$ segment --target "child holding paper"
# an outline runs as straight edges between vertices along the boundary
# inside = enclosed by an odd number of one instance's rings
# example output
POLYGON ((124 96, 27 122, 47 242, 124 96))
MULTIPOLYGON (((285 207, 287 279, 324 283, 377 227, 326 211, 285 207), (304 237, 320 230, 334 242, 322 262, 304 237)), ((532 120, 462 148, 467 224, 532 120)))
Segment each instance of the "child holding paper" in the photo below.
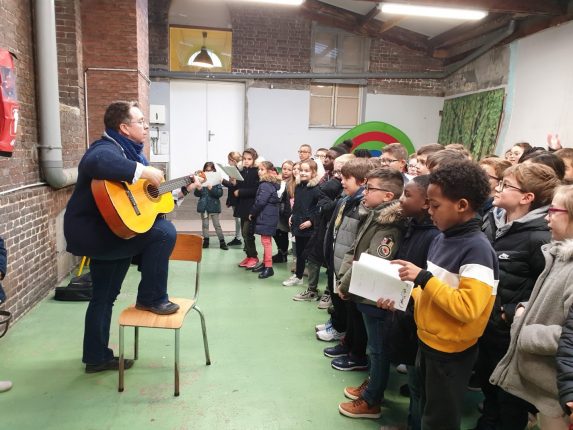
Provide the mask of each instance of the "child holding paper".
MULTIPOLYGON (((197 212, 201 214, 202 224, 203 244, 203 248, 209 248, 209 217, 211 219, 220 243, 220 249, 228 250, 220 223, 219 216, 221 209, 220 199, 223 194, 223 189, 221 184, 216 185, 208 184, 194 190, 194 195, 199 198, 197 205, 197 212)), ((213 162, 206 162, 203 167, 203 172, 216 172, 215 166, 213 162)))
POLYGON ((499 274, 497 257, 489 242, 480 229, 480 220, 477 213, 490 194, 489 178, 477 163, 463 160, 448 163, 431 173, 428 187, 429 213, 434 223, 441 232, 433 241, 428 252, 427 271, 410 262, 396 259, 395 264, 400 264, 400 278, 405 281, 413 281, 416 286, 412 293, 415 303, 415 318, 420 341, 417 361, 421 378, 422 428, 427 430, 460 428, 463 399, 478 352, 477 340, 483 333, 493 306, 499 274))
MULTIPOLYGON (((350 298, 348 291, 352 272, 352 264, 364 252, 386 259, 393 259, 402 240, 405 221, 401 213, 398 199, 402 193, 404 181, 401 172, 393 169, 379 168, 367 173, 363 204, 369 211, 360 227, 353 246, 346 254, 341 265, 338 295, 345 300, 350 298)), ((343 394, 354 401, 339 404, 339 413, 354 418, 378 418, 382 415, 380 405, 383 399, 389 376, 390 360, 382 341, 388 311, 377 308, 375 303, 357 296, 351 296, 357 304, 357 309, 361 312, 367 334, 367 350, 370 361, 369 379, 360 387, 346 387, 343 394)))

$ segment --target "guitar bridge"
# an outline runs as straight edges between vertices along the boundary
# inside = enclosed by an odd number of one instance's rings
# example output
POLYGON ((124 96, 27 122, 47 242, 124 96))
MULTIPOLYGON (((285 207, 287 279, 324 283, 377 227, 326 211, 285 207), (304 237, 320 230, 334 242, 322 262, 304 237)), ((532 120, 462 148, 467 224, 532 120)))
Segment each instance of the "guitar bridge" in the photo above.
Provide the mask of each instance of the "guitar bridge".
POLYGON ((121 182, 122 185, 131 204, 136 214, 136 215, 140 216, 141 214, 136 201, 132 193, 125 182, 121 182))

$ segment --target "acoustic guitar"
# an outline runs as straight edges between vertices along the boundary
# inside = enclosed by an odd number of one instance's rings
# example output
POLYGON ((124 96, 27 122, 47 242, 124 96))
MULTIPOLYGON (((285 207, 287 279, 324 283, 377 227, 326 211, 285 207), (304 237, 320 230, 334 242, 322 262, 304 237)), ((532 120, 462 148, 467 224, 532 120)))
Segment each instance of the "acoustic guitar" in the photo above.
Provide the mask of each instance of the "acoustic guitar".
POLYGON ((174 201, 170 191, 189 185, 194 182, 194 176, 186 176, 161 183, 159 187, 152 185, 148 180, 142 179, 133 184, 106 180, 92 180, 91 185, 92 193, 100 213, 111 230, 118 236, 124 239, 130 239, 138 234, 147 232, 152 226, 158 214, 170 213, 174 208, 174 201))

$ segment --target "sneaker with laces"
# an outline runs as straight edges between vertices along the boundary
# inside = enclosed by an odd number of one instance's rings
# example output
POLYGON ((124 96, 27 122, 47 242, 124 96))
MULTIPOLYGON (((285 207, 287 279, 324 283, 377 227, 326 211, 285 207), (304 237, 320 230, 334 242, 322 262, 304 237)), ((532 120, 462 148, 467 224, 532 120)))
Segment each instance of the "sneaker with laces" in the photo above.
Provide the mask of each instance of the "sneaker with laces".
POLYGON ((332 326, 332 320, 330 319, 325 323, 316 325, 315 328, 315 332, 326 330, 327 328, 332 326))
POLYGON ((346 333, 342 332, 338 332, 331 324, 331 326, 326 328, 325 330, 319 331, 316 334, 317 339, 328 342, 332 341, 336 341, 342 339, 346 333))
POLYGON ((346 387, 344 390, 344 396, 352 400, 356 400, 359 398, 361 398, 363 393, 368 385, 369 381, 369 378, 366 378, 359 387, 346 387))
POLYGON ((353 418, 367 418, 376 419, 380 418, 382 414, 381 409, 379 405, 370 406, 363 398, 359 398, 350 402, 339 403, 339 412, 343 415, 353 418))
POLYGON ((340 343, 332 347, 328 347, 323 350, 324 355, 331 358, 336 358, 345 356, 349 354, 349 348, 341 343, 340 343))
POLYGON ((332 304, 332 300, 330 294, 326 293, 324 293, 321 297, 319 303, 317 307, 320 309, 328 309, 328 307, 332 304))
POLYGON ((368 361, 366 357, 362 358, 356 357, 349 354, 348 355, 336 358, 331 361, 331 366, 335 369, 342 371, 364 370, 368 370, 368 361))
POLYGON ((257 258, 252 257, 248 259, 244 267, 247 269, 253 269, 259 263, 259 259, 257 258))
POLYGON ((282 285, 285 286, 293 286, 302 285, 304 280, 297 278, 296 274, 294 275, 293 275, 286 280, 282 282, 282 285))
POLYGON ((235 237, 235 238, 226 244, 229 246, 238 246, 242 245, 242 241, 239 238, 235 237))
POLYGON ((318 300, 319 296, 319 294, 317 290, 313 290, 309 288, 308 289, 295 295, 293 298, 294 301, 313 301, 318 300))
POLYGON ((238 265, 238 267, 245 267, 249 259, 249 257, 245 257, 238 265))

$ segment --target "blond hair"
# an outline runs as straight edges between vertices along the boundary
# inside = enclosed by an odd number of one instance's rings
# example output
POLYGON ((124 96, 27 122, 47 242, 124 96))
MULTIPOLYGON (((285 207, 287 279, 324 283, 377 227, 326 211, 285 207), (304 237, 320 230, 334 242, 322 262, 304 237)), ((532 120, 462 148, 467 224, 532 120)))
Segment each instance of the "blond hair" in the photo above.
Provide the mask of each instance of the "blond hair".
POLYGON ((478 165, 482 166, 485 165, 493 168, 495 172, 495 176, 499 179, 503 178, 504 171, 511 167, 511 163, 507 160, 496 157, 488 157, 479 161, 478 165))
POLYGON ((534 163, 526 163, 514 165, 504 171, 504 178, 510 175, 514 176, 519 185, 520 189, 524 192, 529 192, 534 194, 534 199, 530 207, 530 211, 543 206, 549 205, 553 196, 555 188, 561 184, 554 170, 545 165, 534 163))
POLYGON ((229 159, 235 160, 234 161, 237 163, 241 161, 242 161, 242 155, 240 152, 234 151, 230 151, 227 157, 229 159))
POLYGON ((564 207, 567 211, 570 220, 573 220, 573 185, 561 185, 556 188, 554 194, 553 198, 558 198, 562 200, 564 207))

